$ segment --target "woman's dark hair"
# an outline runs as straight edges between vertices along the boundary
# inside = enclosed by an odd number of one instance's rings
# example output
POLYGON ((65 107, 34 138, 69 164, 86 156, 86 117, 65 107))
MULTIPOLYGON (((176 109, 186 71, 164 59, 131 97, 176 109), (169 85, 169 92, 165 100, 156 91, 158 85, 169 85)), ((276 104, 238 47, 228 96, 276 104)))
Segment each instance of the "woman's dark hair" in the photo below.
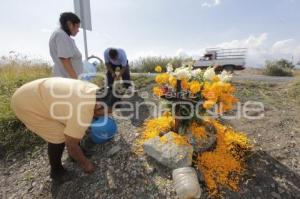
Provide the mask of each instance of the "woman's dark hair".
POLYGON ((80 18, 75 14, 71 12, 63 12, 65 13, 61 13, 59 21, 60 21, 61 28, 69 35, 71 35, 71 33, 68 26, 67 22, 69 21, 73 24, 79 24, 80 22, 80 18))
POLYGON ((118 54, 118 51, 115 49, 113 48, 109 50, 109 56, 112 60, 113 59, 117 58, 118 54))

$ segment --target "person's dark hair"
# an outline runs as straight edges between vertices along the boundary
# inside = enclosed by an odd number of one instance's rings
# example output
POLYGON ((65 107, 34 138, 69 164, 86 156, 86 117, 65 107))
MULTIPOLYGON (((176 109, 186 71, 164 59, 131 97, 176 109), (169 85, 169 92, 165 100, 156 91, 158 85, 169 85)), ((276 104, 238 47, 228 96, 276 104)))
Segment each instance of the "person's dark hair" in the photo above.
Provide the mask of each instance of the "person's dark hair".
POLYGON ((98 89, 96 93, 96 102, 101 102, 105 103, 108 107, 113 107, 113 106, 116 102, 120 101, 120 99, 114 96, 112 90, 110 89, 108 89, 108 91, 106 95, 107 96, 103 96, 103 94, 104 90, 102 89, 98 89))
POLYGON ((113 48, 109 50, 109 57, 112 59, 116 59, 118 55, 118 51, 115 49, 113 48))
POLYGON ((71 33, 68 27, 68 26, 67 22, 69 21, 73 24, 79 24, 80 22, 80 18, 75 14, 71 12, 63 12, 65 13, 61 13, 59 21, 62 29, 69 35, 71 35, 71 33))

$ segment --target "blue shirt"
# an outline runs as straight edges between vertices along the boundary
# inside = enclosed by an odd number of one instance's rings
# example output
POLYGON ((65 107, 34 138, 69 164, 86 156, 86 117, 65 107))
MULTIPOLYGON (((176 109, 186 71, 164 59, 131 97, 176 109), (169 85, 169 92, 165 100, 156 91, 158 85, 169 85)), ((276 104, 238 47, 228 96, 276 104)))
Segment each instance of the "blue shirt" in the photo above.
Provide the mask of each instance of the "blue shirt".
POLYGON ((116 60, 112 60, 109 56, 109 50, 112 48, 109 48, 105 50, 104 55, 104 59, 106 64, 110 63, 114 65, 119 65, 123 67, 126 67, 128 64, 128 62, 126 54, 124 50, 119 48, 117 49, 116 49, 118 53, 118 56, 116 60))

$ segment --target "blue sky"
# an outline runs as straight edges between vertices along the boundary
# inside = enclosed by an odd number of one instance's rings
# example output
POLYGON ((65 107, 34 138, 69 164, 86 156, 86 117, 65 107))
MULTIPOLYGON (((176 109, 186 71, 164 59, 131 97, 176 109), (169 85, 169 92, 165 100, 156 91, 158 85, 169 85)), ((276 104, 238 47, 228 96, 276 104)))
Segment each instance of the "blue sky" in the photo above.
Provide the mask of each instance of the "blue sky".
MULTIPOLYGON (((299 32, 300 22, 300 0, 91 0, 91 6, 93 31, 88 33, 88 39, 89 53, 102 57, 105 48, 113 46, 124 48, 131 60, 141 56, 155 55, 168 56, 178 55, 183 56, 200 56, 206 47, 221 47, 225 48, 238 47, 245 47, 249 48, 248 58, 247 62, 249 66, 258 66, 263 64, 265 59, 281 58, 281 57, 289 59, 293 56, 296 61, 300 60, 300 36, 299 32)), ((53 30, 58 27, 59 13, 66 11, 73 11, 73 0, 50 0, 46 1, 34 0, 1 0, 0 13, 1 24, 0 41, 0 55, 7 55, 11 50, 34 57, 50 60, 48 49, 48 40, 53 30)), ((82 31, 74 39, 84 55, 82 31)))

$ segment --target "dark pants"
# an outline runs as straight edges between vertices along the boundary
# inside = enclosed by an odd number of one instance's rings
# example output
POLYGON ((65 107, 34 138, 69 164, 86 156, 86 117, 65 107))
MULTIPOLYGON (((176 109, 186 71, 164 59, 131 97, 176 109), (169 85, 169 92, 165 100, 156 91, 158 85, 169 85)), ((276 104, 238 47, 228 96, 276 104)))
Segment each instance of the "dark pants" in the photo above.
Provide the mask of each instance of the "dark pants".
MULTIPOLYGON (((123 80, 130 81, 130 74, 129 65, 127 65, 123 74, 122 77, 123 80)), ((113 87, 112 86, 114 82, 114 78, 113 78, 111 73, 108 71, 106 75, 107 77, 107 83, 109 87, 113 87)), ((114 72, 118 66, 119 67, 122 69, 122 66, 121 65, 117 65, 111 64, 111 66, 113 70, 114 72)), ((127 82, 126 82, 122 85, 127 88, 131 85, 131 83, 127 82)))
MULTIPOLYGON (((60 175, 66 171, 62 165, 61 159, 65 147, 65 143, 58 144, 48 143, 48 153, 49 161, 51 169, 50 173, 51 177, 59 176, 60 175)), ((85 149, 81 144, 79 145, 82 151, 85 156, 89 157, 93 154, 90 153, 92 152, 85 149)), ((91 147, 91 141, 88 139, 85 140, 86 145, 89 144, 89 147, 91 147), (88 141, 89 143, 87 143, 88 141)), ((71 160, 75 161, 71 158, 70 156, 71 160)))
POLYGON ((58 144, 48 143, 48 154, 51 170, 50 174, 52 178, 53 177, 57 175, 59 175, 64 172, 65 172, 65 169, 63 168, 61 160, 63 152, 65 147, 65 143, 58 144))

